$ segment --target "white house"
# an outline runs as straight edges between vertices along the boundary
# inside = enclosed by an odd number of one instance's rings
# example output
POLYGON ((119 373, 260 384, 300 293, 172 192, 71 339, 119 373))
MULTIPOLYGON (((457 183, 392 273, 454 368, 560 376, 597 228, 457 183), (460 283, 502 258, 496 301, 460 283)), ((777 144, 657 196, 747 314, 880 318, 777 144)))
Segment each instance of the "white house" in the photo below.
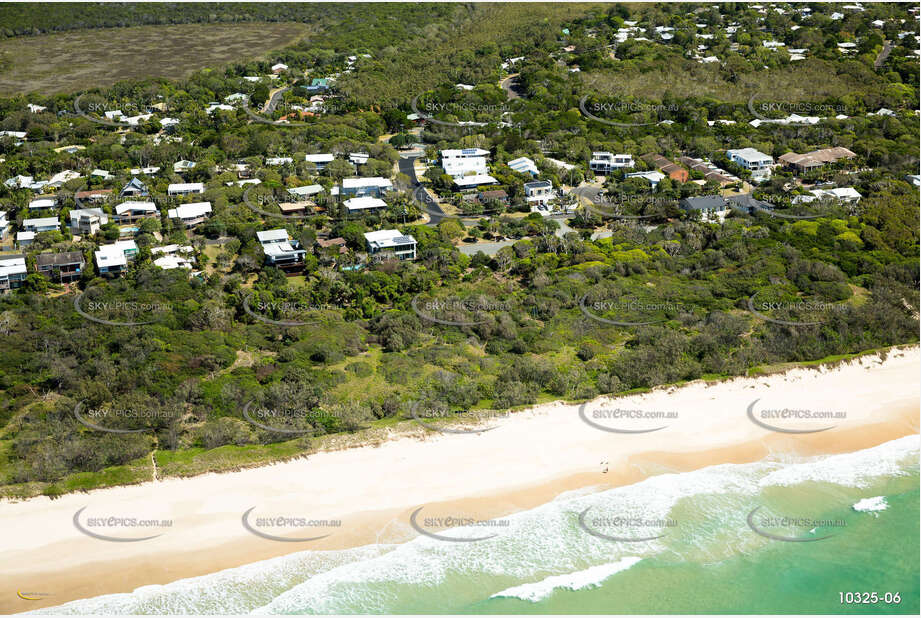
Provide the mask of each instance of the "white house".
POLYGON ((100 246, 98 250, 94 252, 95 260, 99 274, 119 274, 127 265, 128 261, 133 261, 137 254, 138 250, 137 246, 133 240, 122 240, 109 245, 100 246))
POLYGON ((487 158, 489 151, 478 148, 470 148, 466 149, 441 150, 441 164, 446 174, 456 178, 470 174, 481 175, 485 175, 488 173, 487 164, 487 158))
POLYGON ((148 166, 150 167, 135 168, 131 168, 129 171, 130 174, 135 175, 151 175, 155 174, 159 172, 161 168, 154 166, 148 166))
POLYGON ((508 167, 519 173, 525 174, 529 174, 532 176, 537 176, 539 172, 534 161, 527 157, 519 157, 508 162, 508 167))
POLYGON ((389 179, 381 177, 364 177, 360 178, 349 178, 343 179, 340 191, 340 195, 357 197, 366 196, 370 196, 379 197, 383 194, 393 190, 393 184, 389 179))
POLYGON ((277 63, 271 67, 271 71, 275 74, 280 73, 289 69, 288 65, 281 63, 277 63))
POLYGON ((265 160, 266 165, 274 166, 278 166, 293 163, 293 158, 289 157, 270 157, 265 160))
POLYGON ((31 213, 31 211, 46 209, 54 209, 58 200, 54 197, 40 197, 31 201, 30 202, 28 207, 31 213))
POLYGON ((752 180, 762 180, 770 177, 774 161, 772 157, 753 148, 748 147, 740 149, 731 149, 727 150, 727 156, 730 160, 744 168, 752 171, 752 180))
POLYGON ((9 221, 7 218, 7 213, 0 210, 0 240, 4 240, 7 236, 9 232, 11 226, 9 221))
POLYGON ((362 165, 366 164, 371 155, 364 153, 349 153, 349 160, 352 164, 357 165, 362 165))
POLYGON ((524 188, 526 201, 533 206, 547 206, 550 200, 555 197, 553 190, 551 181, 545 180, 543 181, 536 181, 525 183, 524 188))
POLYGON ((187 227, 191 227, 205 221, 212 212, 212 207, 210 202, 198 202, 196 203, 182 204, 173 209, 168 209, 168 218, 175 220, 187 227))
POLYGON ((365 196, 367 197, 355 197, 344 201, 344 204, 349 214, 360 212, 377 212, 385 210, 387 206, 386 202, 376 197, 365 196))
POLYGON ((115 206, 115 212, 121 222, 132 222, 144 218, 157 216, 159 213, 156 204, 151 201, 127 201, 115 206))
POLYGON ((203 183, 176 183, 168 185, 168 195, 173 196, 195 194, 204 194, 204 187, 203 183))
POLYGON ((369 254, 376 260, 390 259, 409 260, 414 260, 416 256, 417 241, 413 236, 402 234, 399 230, 391 229, 364 233, 369 254))
POLYGON ((191 170, 195 168, 197 164, 196 162, 185 160, 181 160, 173 164, 174 173, 183 173, 191 170))
POLYGON ((318 172, 321 171, 334 159, 334 155, 329 153, 321 153, 319 154, 309 154, 305 156, 305 160, 314 164, 318 172))
POLYGON ((608 174, 617 169, 632 168, 636 165, 631 154, 618 154, 616 155, 606 151, 592 152, 592 157, 590 161, 589 166, 592 171, 604 174, 608 174))
POLYGON ((192 246, 183 246, 176 244, 156 247, 151 247, 151 254, 158 257, 153 260, 153 264, 158 267, 165 270, 170 270, 179 268, 192 270, 195 261, 194 254, 194 250, 192 246))
POLYGON ((474 189, 479 186, 486 185, 499 184, 496 178, 486 174, 477 174, 475 175, 471 175, 459 177, 455 177, 454 183, 461 191, 465 190, 474 189))
POLYGON ((646 171, 642 172, 626 173, 624 178, 632 178, 636 177, 645 179, 649 182, 653 190, 656 190, 659 182, 665 178, 665 175, 657 171, 646 171))
POLYGON ((0 256, 0 293, 5 293, 13 289, 20 288, 27 275, 27 271, 25 258, 19 254, 14 256, 0 256))
POLYGON ((291 266, 304 261, 307 252, 299 247, 299 242, 290 238, 285 228, 256 232, 257 238, 263 248, 266 264, 282 268, 291 266))
POLYGON ((322 186, 317 184, 298 187, 295 187, 288 189, 288 193, 294 196, 298 199, 306 199, 312 196, 320 193, 324 190, 322 186))
POLYGON ((52 231, 57 231, 59 228, 59 221, 57 217, 47 217, 43 218, 25 218, 22 223, 23 231, 38 233, 52 231))
POLYGON ((101 226, 108 223, 108 217, 100 208, 90 208, 88 209, 74 209, 69 212, 71 233, 75 235, 92 235, 98 232, 101 226))

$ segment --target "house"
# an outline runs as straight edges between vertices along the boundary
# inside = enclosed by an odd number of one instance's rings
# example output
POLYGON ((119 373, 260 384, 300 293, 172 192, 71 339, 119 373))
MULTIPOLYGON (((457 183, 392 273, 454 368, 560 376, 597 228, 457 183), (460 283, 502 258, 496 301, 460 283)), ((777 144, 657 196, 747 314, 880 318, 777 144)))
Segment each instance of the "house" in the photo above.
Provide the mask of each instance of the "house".
POLYGON ((555 197, 553 190, 551 181, 546 180, 544 181, 536 181, 524 183, 524 188, 526 200, 531 206, 547 206, 550 200, 555 197))
POLYGON ((198 202, 179 205, 172 209, 168 209, 167 214, 168 218, 174 220, 187 227, 191 227, 205 221, 212 212, 212 207, 210 202, 198 202))
POLYGON ((108 224, 108 217, 100 208, 92 208, 88 209, 74 209, 69 212, 71 233, 75 235, 84 235, 91 236, 97 233, 102 225, 108 224))
POLYGON ((750 215, 758 211, 773 211, 774 205, 765 201, 756 199, 749 193, 747 194, 737 194, 725 198, 728 206, 747 211, 750 215))
POLYGON ((141 219, 158 216, 159 212, 155 203, 150 201, 127 201, 121 204, 115 206, 115 211, 120 222, 133 222, 141 219))
POLYGON ((739 178, 714 165, 709 161, 685 156, 680 158, 679 161, 694 171, 698 171, 704 175, 705 181, 715 181, 721 186, 741 181, 739 178))
POLYGON ((261 243, 265 256, 266 265, 274 266, 283 269, 295 267, 303 262, 307 252, 301 248, 298 241, 290 239, 287 230, 283 228, 257 232, 257 240, 261 243))
POLYGON ((104 201, 113 193, 112 189, 101 189, 97 190, 78 191, 74 194, 75 200, 80 201, 84 201, 84 200, 95 203, 104 201))
POLYGON ((349 160, 352 164, 356 165, 362 165, 366 164, 371 155, 364 153, 349 153, 349 160))
POLYGON ((310 85, 303 86, 304 89, 309 92, 324 92, 328 90, 330 86, 328 78, 313 78, 310 85))
POLYGON ((136 177, 133 177, 122 189, 119 195, 121 197, 148 197, 149 192, 145 184, 136 177))
POLYGON ((126 240, 122 241, 117 241, 113 244, 100 246, 98 250, 94 252, 98 273, 102 275, 115 275, 119 274, 126 268, 129 261, 133 261, 137 254, 138 248, 133 240, 126 240))
POLYGON ((152 256, 160 256, 153 259, 153 264, 158 267, 165 270, 180 269, 192 270, 195 261, 194 254, 194 250, 192 246, 183 246, 176 244, 163 246, 152 247, 151 252, 152 256))
POLYGON ((38 233, 52 231, 58 231, 59 227, 59 221, 57 217, 46 217, 44 218, 27 218, 23 220, 22 225, 24 231, 38 233))
POLYGON ((447 175, 451 176, 456 179, 459 177, 471 174, 478 175, 485 175, 488 173, 486 157, 489 155, 489 151, 478 148, 470 148, 466 149, 441 150, 441 165, 447 175))
MULTIPOLYGON (((921 187, 921 175, 916 174, 914 175, 906 175, 905 177, 906 181, 916 187, 921 187)), ((2 213, 0 213, 0 217, 2 217, 2 213)))
POLYGON ((232 111, 236 109, 233 106, 228 104, 223 104, 216 102, 211 102, 206 108, 205 112, 212 116, 215 111, 232 111))
POLYGON ((478 196, 479 203, 486 203, 492 201, 496 201, 504 204, 508 202, 508 196, 505 190, 490 190, 481 192, 478 196))
POLYGON ((658 171, 645 171, 641 172, 626 173, 624 178, 642 178, 649 182, 653 190, 657 189, 659 182, 665 178, 665 175, 658 171))
POLYGON ((9 189, 15 189, 32 188, 35 179, 31 176, 18 175, 8 179, 4 183, 9 189))
POLYGON ((345 200, 344 205, 349 214, 365 212, 380 212, 386 210, 387 206, 386 202, 376 197, 356 197, 345 200))
POLYGON ((95 169, 90 173, 90 177, 96 177, 101 178, 104 180, 108 180, 114 177, 112 173, 106 170, 100 169, 95 169))
POLYGON ((203 183, 176 183, 168 185, 168 195, 173 196, 195 194, 203 194, 205 189, 203 183))
POLYGON ((368 252, 375 260, 379 261, 387 259, 414 260, 416 256, 417 241, 412 235, 403 235, 399 230, 391 229, 364 233, 368 252))
POLYGON ((314 164, 317 171, 321 171, 325 169, 328 164, 334 159, 334 155, 329 153, 323 153, 319 154, 309 154, 304 157, 306 161, 314 164))
POLYGON ((652 153, 642 156, 643 160, 652 165, 662 173, 669 177, 671 180, 683 183, 687 182, 689 178, 689 174, 687 170, 661 155, 652 153))
POLYGON ((9 232, 11 225, 7 217, 7 213, 0 210, 0 241, 5 240, 9 232))
POLYGON ((196 162, 185 160, 181 160, 173 164, 174 173, 180 174, 191 170, 195 168, 197 164, 196 162))
POLYGON ((722 196, 716 195, 711 196, 691 197, 680 200, 678 204, 681 209, 690 212, 701 212, 702 218, 715 217, 721 219, 725 217, 728 210, 728 206, 726 201, 722 196))
POLYGON ((85 258, 81 251, 58 253, 41 253, 35 257, 36 270, 41 274, 51 279, 64 283, 79 279, 82 275, 85 265, 85 258))
POLYGON ((135 175, 153 175, 159 172, 161 168, 156 166, 147 166, 149 167, 135 168, 131 168, 129 171, 130 174, 135 175))
POLYGON ((244 104, 249 102, 249 95, 242 93, 239 92, 231 94, 224 98, 225 102, 230 104, 237 103, 244 103, 244 104))
POLYGON ((164 117, 159 121, 163 129, 172 129, 180 124, 180 120, 176 118, 164 117))
POLYGON ((475 189, 479 186, 498 184, 498 181, 492 176, 484 174, 478 174, 476 175, 472 175, 460 177, 456 177, 454 180, 454 185, 458 187, 458 189, 462 191, 475 189))
POLYGON ((16 234, 16 242, 17 246, 21 247, 26 247, 32 244, 36 236, 36 232, 32 231, 21 231, 16 234))
POLYGON ((328 249, 338 247, 337 251, 340 255, 348 253, 345 238, 337 237, 326 240, 318 238, 316 241, 317 245, 322 249, 328 249))
POLYGON ((299 202, 284 202, 278 203, 278 207, 282 214, 286 216, 302 215, 306 213, 308 206, 314 206, 316 205, 309 201, 303 201, 299 202))
POLYGON ((794 198, 793 203, 808 203, 817 200, 832 200, 844 203, 856 204, 863 196, 852 187, 841 187, 830 189, 819 189, 811 190, 809 195, 799 195, 794 198))
POLYGON ((806 172, 811 170, 820 168, 829 163, 834 163, 841 159, 852 159, 858 155, 846 148, 840 147, 834 147, 814 151, 803 154, 798 154, 794 152, 786 153, 778 157, 778 161, 788 167, 801 172, 806 172))
POLYGON ((535 178, 539 173, 539 172, 534 161, 527 157, 519 157, 508 162, 507 166, 518 173, 529 174, 535 178))
POLYGON ((31 104, 31 103, 27 105, 28 108, 31 113, 40 113, 46 110, 47 108, 48 107, 39 105, 35 104, 31 104))
POLYGON ((277 75, 289 69, 288 65, 281 63, 277 63, 271 67, 272 73, 277 75))
POLYGON ((265 164, 271 166, 277 166, 289 164, 293 164, 293 158, 289 157, 270 157, 265 159, 265 164))
POLYGON ((635 164, 631 154, 619 154, 615 155, 609 152, 604 151, 592 152, 592 157, 589 164, 590 169, 595 172, 603 174, 608 174, 617 169, 629 168, 633 168, 635 164))
POLYGON ((29 202, 28 208, 30 212, 42 210, 50 210, 55 208, 57 204, 57 198, 52 195, 47 195, 45 196, 41 196, 29 202))
POLYGON ((762 180, 770 177, 774 161, 772 157, 753 148, 748 147, 740 149, 729 149, 726 153, 729 160, 752 172, 752 180, 762 180))
POLYGON ((27 275, 27 271, 25 257, 21 255, 10 255, 6 256, 0 256, 0 294, 9 292, 10 290, 20 288, 27 275))
POLYGON ((298 199, 303 199, 305 200, 312 196, 320 193, 324 190, 322 186, 317 184, 298 187, 295 187, 288 189, 288 193, 298 199))
POLYGON ((367 196, 379 197, 384 194, 393 190, 393 185, 390 180, 382 177, 367 177, 363 178, 349 178, 343 179, 339 195, 360 197, 367 196))

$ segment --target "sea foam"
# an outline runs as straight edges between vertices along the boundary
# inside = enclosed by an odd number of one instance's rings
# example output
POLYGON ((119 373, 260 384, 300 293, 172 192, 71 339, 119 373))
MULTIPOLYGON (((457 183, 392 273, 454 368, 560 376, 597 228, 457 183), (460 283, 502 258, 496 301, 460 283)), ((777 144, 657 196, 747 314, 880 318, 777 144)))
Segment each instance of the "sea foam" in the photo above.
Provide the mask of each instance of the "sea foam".
POLYGON ((536 602, 548 597, 555 589, 565 589, 574 591, 597 587, 604 581, 615 574, 628 569, 643 559, 639 557, 626 557, 618 561, 600 565, 576 572, 559 575, 550 576, 541 581, 512 587, 495 594, 490 598, 513 597, 532 602, 536 602))

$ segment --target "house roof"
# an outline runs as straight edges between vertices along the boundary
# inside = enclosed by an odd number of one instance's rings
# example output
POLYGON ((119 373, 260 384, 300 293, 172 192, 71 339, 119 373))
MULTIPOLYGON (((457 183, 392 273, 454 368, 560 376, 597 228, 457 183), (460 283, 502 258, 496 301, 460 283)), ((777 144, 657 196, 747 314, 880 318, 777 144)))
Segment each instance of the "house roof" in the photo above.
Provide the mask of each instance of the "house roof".
POLYGON ((359 178, 346 178, 342 180, 342 188, 345 189, 369 187, 392 187, 392 182, 388 179, 381 177, 363 177, 359 178))
POLYGON ((256 232, 256 236, 260 243, 284 241, 287 241, 289 237, 286 229, 280 228, 281 229, 276 229, 256 232))
POLYGON ((155 203, 150 201, 127 201, 120 204, 116 205, 115 210, 116 214, 121 215, 127 212, 136 212, 153 213, 157 211, 157 207, 155 203))
POLYGON ((480 174, 455 178, 454 183, 460 187, 474 187, 480 185, 495 184, 499 182, 496 179, 489 175, 480 174))
POLYGON ((416 239, 410 235, 403 235, 399 230, 393 229, 388 230, 379 230, 363 234, 369 245, 373 248, 381 249, 401 245, 412 243, 416 243, 416 239))
POLYGON ((358 210, 362 210, 382 208, 386 208, 387 205, 385 201, 381 199, 373 197, 358 197, 345 200, 344 205, 349 211, 358 210))
POLYGON ((36 256, 36 265, 40 266, 57 265, 80 263, 85 262, 84 257, 82 252, 78 251, 54 253, 42 253, 36 256))
POLYGON ((681 207, 687 210, 708 210, 724 208, 726 204, 724 198, 715 194, 714 196, 705 196, 684 198, 678 203, 681 207))
POLYGON ((168 217, 181 219, 194 218, 199 217, 212 212, 212 207, 210 202, 198 202, 196 203, 182 204, 173 209, 168 209, 168 217))

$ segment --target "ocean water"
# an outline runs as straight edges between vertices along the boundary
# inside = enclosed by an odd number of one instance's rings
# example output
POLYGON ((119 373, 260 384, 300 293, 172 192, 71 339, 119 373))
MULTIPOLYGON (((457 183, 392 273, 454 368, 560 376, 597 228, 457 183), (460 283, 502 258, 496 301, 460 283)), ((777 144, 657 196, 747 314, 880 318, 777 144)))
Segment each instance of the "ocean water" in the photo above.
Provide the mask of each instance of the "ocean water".
MULTIPOLYGON (((919 436, 910 436, 866 450, 840 455, 708 467, 694 472, 656 475, 636 484, 599 492, 571 492, 536 508, 506 518, 511 525, 495 530, 495 537, 475 542, 450 542, 422 536, 396 546, 379 544, 339 551, 306 551, 161 586, 144 586, 131 593, 100 596, 34 612, 41 613, 160 614, 458 613, 462 614, 623 613, 919 613, 919 436), (878 593, 876 603, 841 603, 841 593, 878 593), (885 593, 899 593, 899 602, 887 599, 885 593)), ((482 537, 483 528, 455 528, 440 535, 482 537)))

